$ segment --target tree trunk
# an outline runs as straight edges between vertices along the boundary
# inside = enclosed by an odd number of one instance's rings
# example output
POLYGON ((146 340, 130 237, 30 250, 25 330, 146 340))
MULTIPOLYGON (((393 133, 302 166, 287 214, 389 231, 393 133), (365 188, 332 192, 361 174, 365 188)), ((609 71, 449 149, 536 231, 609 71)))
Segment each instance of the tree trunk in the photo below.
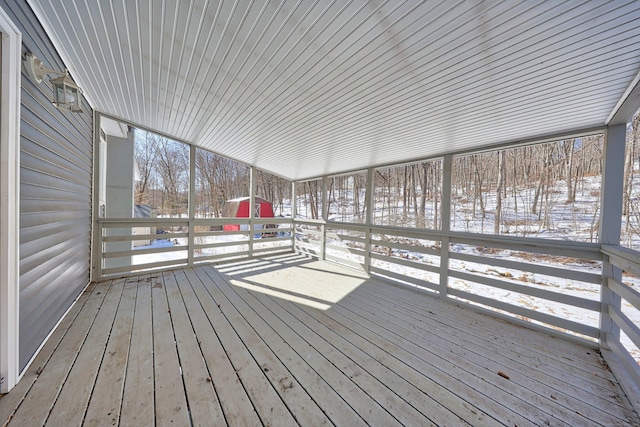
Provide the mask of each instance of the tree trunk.
POLYGON ((543 168, 540 172, 539 180, 537 184, 532 205, 531 210, 531 214, 536 215, 540 218, 540 214, 541 213, 537 212, 538 208, 539 199, 544 186, 545 181, 547 176, 547 171, 550 166, 550 151, 548 147, 544 145, 544 155, 545 159, 543 164, 543 168))
POLYGON ((410 190, 409 185, 409 166, 405 165, 403 169, 403 181, 402 185, 403 189, 403 200, 402 219, 403 225, 406 221, 408 212, 409 200, 409 194, 410 190))
POLYGON ((575 146, 574 138, 563 142, 563 146, 565 153, 565 178, 567 189, 567 194, 566 203, 569 204, 574 202, 574 196, 573 185, 574 185, 572 173, 573 168, 573 164, 574 144, 575 146))
MULTIPOLYGON (((312 219, 318 219, 318 205, 315 193, 315 188, 312 188, 311 183, 307 181, 307 186, 309 201, 309 203, 311 211, 311 215, 312 219)), ((318 184, 314 182, 314 187, 318 184)))
POLYGON ((484 201, 483 197, 482 188, 484 179, 483 174, 481 174, 480 168, 481 160, 478 160, 479 155, 472 155, 471 157, 473 162, 474 168, 475 185, 474 186, 474 200, 478 201, 480 205, 481 215, 482 219, 486 218, 486 210, 484 201))
POLYGON ((426 203, 428 183, 428 177, 427 164, 423 163, 420 165, 420 169, 422 172, 421 178, 422 178, 421 190, 419 210, 419 213, 417 213, 417 225, 419 229, 425 227, 426 221, 426 203))

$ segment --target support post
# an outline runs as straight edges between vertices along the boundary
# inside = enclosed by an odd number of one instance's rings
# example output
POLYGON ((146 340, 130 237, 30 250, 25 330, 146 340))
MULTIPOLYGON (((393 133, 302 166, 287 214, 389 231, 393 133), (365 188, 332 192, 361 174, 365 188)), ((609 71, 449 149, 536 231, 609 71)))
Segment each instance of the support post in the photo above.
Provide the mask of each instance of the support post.
POLYGON ((91 253, 90 257, 91 261, 90 281, 94 281, 99 280, 102 276, 102 230, 99 223, 99 219, 101 216, 100 190, 101 182, 101 163, 103 154, 102 150, 101 121, 101 114, 94 111, 93 132, 93 157, 92 190, 92 224, 91 247, 91 253))
POLYGON ((297 216, 297 205, 296 186, 296 182, 292 180, 291 195, 290 203, 291 205, 291 224, 290 222, 291 232, 290 231, 291 239, 292 249, 295 253, 296 248, 295 229, 295 219, 297 216))
POLYGON ((255 167, 251 165, 250 170, 250 177, 249 216, 249 257, 253 257, 254 235, 254 214, 255 208, 256 186, 256 180, 255 167))
POLYGON ((188 201, 188 217, 189 221, 188 226, 188 266, 194 266, 195 250, 195 224, 194 222, 195 218, 196 196, 196 148, 194 145, 190 145, 189 166, 189 178, 188 201))
POLYGON ((327 176, 322 176, 322 213, 321 236, 320 259, 325 261, 326 257, 326 242, 327 236, 326 225, 328 218, 328 208, 327 185, 327 176))
MULTIPOLYGON (((600 211, 600 245, 620 245, 620 240, 623 194, 625 147, 626 141, 626 124, 609 126, 605 132, 604 151, 604 159, 601 190, 600 211)), ((608 283, 610 278, 622 279, 622 271, 610 263, 606 254, 603 260, 602 271, 601 311, 600 322, 600 346, 609 349, 609 342, 620 343, 620 329, 613 321, 609 313, 610 308, 621 309, 621 298, 609 289, 608 283)))
MULTIPOLYGON (((117 132, 106 135, 106 169, 102 175, 106 181, 105 210, 105 218, 121 218, 130 219, 134 217, 134 195, 135 143, 133 130, 127 125, 122 124, 117 132)), ((117 241, 115 242, 108 242, 103 245, 105 252, 129 251, 133 249, 134 241, 117 241)), ((132 266, 132 255, 126 257, 110 258, 106 259, 104 264, 105 268, 128 267, 132 266)), ((132 236, 135 232, 135 228, 127 227, 110 228, 105 231, 105 235, 112 236, 132 236)))
POLYGON ((371 270, 371 232, 373 224, 373 215, 375 198, 374 195, 375 190, 374 177, 374 169, 370 167, 367 171, 367 182, 365 198, 366 210, 366 214, 365 223, 367 227, 365 232, 364 265, 364 269, 367 274, 370 274, 371 270))
POLYGON ((440 220, 442 235, 440 257, 439 292, 439 299, 445 299, 448 297, 448 279, 450 240, 449 236, 451 217, 451 198, 452 184, 453 158, 453 154, 446 154, 443 159, 443 168, 441 198, 441 216, 440 220))

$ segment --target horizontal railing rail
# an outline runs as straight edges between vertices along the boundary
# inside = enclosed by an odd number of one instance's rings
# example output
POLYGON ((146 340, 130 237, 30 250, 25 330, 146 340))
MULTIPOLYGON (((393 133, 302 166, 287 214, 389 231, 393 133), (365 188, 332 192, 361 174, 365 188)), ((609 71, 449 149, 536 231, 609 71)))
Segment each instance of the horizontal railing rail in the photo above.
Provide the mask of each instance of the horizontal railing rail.
POLYGON ((118 275, 136 274, 142 272, 190 266, 206 262, 221 262, 243 257, 293 251, 293 221, 289 218, 196 218, 192 219, 180 218, 100 218, 98 222, 97 245, 99 249, 98 260, 94 264, 94 275, 96 279, 118 275))

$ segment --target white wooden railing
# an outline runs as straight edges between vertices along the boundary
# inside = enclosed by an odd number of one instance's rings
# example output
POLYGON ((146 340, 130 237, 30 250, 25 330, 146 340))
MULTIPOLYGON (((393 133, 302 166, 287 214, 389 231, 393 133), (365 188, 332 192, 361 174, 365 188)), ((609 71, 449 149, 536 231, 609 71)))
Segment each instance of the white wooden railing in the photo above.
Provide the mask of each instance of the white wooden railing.
POLYGON ((290 219, 282 218, 258 218, 250 220, 245 218, 221 219, 176 219, 166 218, 144 219, 109 219, 103 218, 98 220, 98 231, 94 243, 93 279, 97 280, 101 278, 138 273, 147 271, 196 265, 200 263, 229 260, 258 255, 293 251, 292 223, 290 219), (241 229, 236 231, 224 231, 224 225, 239 225, 241 229), (142 246, 133 246, 139 242, 142 246))
POLYGON ((196 265, 207 262, 220 262, 253 256, 295 251, 362 269, 372 275, 484 312, 592 346, 611 349, 639 385, 640 324, 626 313, 624 306, 640 311, 640 292, 624 282, 620 270, 640 278, 640 260, 637 252, 617 246, 602 246, 598 244, 505 236, 495 236, 343 223, 276 218, 250 219, 100 219, 96 247, 98 256, 94 266, 95 278, 139 273, 145 271, 196 265), (172 244, 132 248, 133 241, 155 241, 168 238, 172 244), (237 231, 223 231, 224 225, 239 224, 242 229, 237 231), (602 273, 612 265, 615 274, 602 273), (167 234, 157 234, 156 230, 165 230, 167 234), (152 256, 160 256, 162 260, 151 260, 152 256), (264 228, 272 223, 279 228, 264 228), (622 342, 620 331, 628 338, 622 342))
POLYGON ((602 346, 609 348, 618 358, 632 377, 634 382, 640 386, 640 367, 637 358, 632 355, 629 348, 640 349, 640 325, 629 317, 628 313, 634 311, 640 311, 640 292, 624 282, 623 274, 628 276, 640 277, 640 255, 635 251, 619 246, 606 245, 601 248, 607 262, 618 270, 606 276, 606 286, 611 295, 607 301, 605 314, 611 322, 602 346), (633 344, 625 346, 621 339, 621 331, 633 344))

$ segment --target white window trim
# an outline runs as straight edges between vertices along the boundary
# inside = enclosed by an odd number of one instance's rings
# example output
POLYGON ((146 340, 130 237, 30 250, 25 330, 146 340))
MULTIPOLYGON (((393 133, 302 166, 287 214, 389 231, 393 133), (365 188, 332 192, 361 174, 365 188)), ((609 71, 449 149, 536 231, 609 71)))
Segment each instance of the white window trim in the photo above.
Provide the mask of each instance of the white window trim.
POLYGON ((19 367, 19 195, 20 181, 19 177, 20 135, 21 51, 22 42, 21 33, 13 23, 4 9, 0 6, 0 31, 2 35, 2 67, 0 107, 0 238, 0 310, 0 375, 3 379, 0 388, 0 393, 7 393, 18 381, 20 376, 19 367))

